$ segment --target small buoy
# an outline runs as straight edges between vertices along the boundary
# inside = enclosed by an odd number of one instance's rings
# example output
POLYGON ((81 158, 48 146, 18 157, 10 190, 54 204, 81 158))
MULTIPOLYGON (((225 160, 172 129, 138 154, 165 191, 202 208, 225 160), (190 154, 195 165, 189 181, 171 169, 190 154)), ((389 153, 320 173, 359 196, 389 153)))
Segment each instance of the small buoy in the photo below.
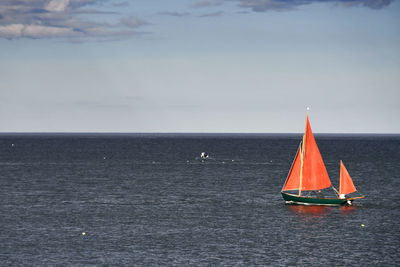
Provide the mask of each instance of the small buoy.
POLYGON ((234 162, 233 158, 232 161, 233 162, 234 162))
POLYGON ((107 157, 103 157, 103 160, 107 159, 105 158, 107 157))
POLYGON ((187 163, 189 163, 189 160, 187 160, 187 163))
POLYGON ((12 147, 14 147, 14 144, 11 144, 12 147))
POLYGON ((365 225, 363 224, 361 224, 361 227, 365 227, 365 225))
POLYGON ((85 236, 86 234, 86 232, 82 232, 82 236, 85 236))

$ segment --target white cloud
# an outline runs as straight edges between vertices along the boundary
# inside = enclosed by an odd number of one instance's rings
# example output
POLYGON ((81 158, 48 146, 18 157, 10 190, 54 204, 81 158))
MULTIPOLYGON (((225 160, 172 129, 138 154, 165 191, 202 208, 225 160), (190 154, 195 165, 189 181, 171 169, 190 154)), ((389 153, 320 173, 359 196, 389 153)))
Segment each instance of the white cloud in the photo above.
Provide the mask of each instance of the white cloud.
POLYGON ((6 38, 10 39, 19 38, 61 38, 73 42, 79 42, 89 40, 115 40, 127 38, 136 34, 133 29, 149 24, 138 18, 129 17, 125 18, 118 12, 103 9, 101 3, 105 0, 0 0, 0 38, 6 38), (120 21, 115 23, 108 23, 99 17, 103 15, 114 21, 120 21), (84 18, 82 14, 96 14, 96 17, 84 18), (91 9, 87 7, 96 7, 91 9))
POLYGON ((82 33, 73 30, 72 28, 65 28, 48 26, 32 25, 29 25, 25 26, 22 32, 24 37, 40 38, 53 37, 71 37, 80 35, 82 33))
POLYGON ((51 0, 47 5, 45 9, 49 11, 55 12, 59 12, 64 11, 67 6, 68 6, 69 2, 69 0, 51 0))
POLYGON ((12 38, 21 37, 22 35, 22 31, 24 27, 24 25, 22 24, 10 24, 12 25, 0 26, 0 36, 7 38, 12 38))
POLYGON ((75 31, 71 28, 65 28, 49 26, 34 25, 13 24, 0 27, 0 36, 7 38, 11 38, 26 37, 35 38, 58 37, 71 37, 80 35, 81 33, 75 31))

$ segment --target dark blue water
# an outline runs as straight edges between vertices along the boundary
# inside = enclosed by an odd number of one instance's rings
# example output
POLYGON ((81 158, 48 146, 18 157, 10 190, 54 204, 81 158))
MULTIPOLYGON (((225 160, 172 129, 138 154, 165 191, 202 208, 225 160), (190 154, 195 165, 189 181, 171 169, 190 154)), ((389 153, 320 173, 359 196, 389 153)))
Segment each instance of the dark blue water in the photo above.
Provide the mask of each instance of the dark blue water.
POLYGON ((262 265, 287 266, 323 265, 332 266, 400 266, 399 190, 400 186, 400 136, 316 136, 317 142, 334 185, 338 186, 339 160, 343 160, 357 187, 366 197, 351 207, 306 207, 285 205, 280 193, 300 140, 300 135, 54 135, 12 135, 2 134, 0 140, 0 266, 93 266, 102 265, 125 266, 251 266, 262 265), (201 151, 207 151, 211 157, 203 162, 199 157, 201 151))

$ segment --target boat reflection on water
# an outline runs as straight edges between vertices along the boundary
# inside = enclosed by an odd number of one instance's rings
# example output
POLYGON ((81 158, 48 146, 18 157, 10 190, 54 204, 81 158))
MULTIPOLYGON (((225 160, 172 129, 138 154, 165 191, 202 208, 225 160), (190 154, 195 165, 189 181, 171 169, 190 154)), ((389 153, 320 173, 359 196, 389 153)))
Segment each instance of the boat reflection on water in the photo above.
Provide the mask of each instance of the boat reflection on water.
POLYGON ((331 211, 331 207, 330 206, 318 205, 286 205, 287 208, 294 213, 299 215, 302 216, 311 218, 316 217, 322 217, 329 213, 331 211))
POLYGON ((358 207, 359 206, 351 205, 346 205, 338 207, 334 207, 322 205, 285 205, 285 207, 293 213, 294 213, 302 217, 311 219, 314 218, 321 218, 328 214, 334 209, 334 210, 338 208, 343 215, 348 215, 352 214, 357 211, 358 207))
POLYGON ((346 205, 344 206, 340 206, 339 209, 344 215, 348 215, 351 214, 356 211, 358 207, 354 205, 346 205))

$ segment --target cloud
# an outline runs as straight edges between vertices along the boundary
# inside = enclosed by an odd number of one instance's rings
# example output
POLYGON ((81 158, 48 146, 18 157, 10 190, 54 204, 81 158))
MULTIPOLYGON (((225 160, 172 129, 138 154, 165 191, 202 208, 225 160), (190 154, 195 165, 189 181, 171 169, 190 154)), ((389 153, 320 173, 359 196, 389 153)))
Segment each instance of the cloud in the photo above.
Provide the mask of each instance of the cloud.
POLYGON ((250 1, 242 0, 244 1, 240 1, 239 5, 240 7, 249 8, 256 12, 263 12, 269 10, 281 11, 293 9, 296 5, 300 5, 299 4, 295 4, 296 0, 288 2, 289 1, 269 0, 255 0, 250 1))
POLYGON ((222 16, 223 14, 223 12, 221 11, 216 11, 218 12, 207 13, 199 16, 202 17, 215 17, 222 16))
POLYGON ((302 5, 306 5, 314 3, 335 3, 342 4, 345 6, 363 6, 368 7, 374 9, 379 9, 384 7, 390 4, 394 0, 239 0, 239 6, 245 8, 249 8, 256 12, 263 12, 272 10, 277 11, 284 11, 291 10, 297 7, 302 5))
POLYGON ((201 0, 194 3, 195 4, 190 5, 190 7, 195 8, 200 8, 213 6, 217 6, 221 5, 223 1, 221 0, 217 1, 201 0))
POLYGON ((78 37, 82 35, 82 32, 75 29, 69 28, 54 27, 50 26, 32 25, 14 24, 10 24, 12 25, 0 26, 0 36, 7 38, 14 38, 25 37, 38 38, 61 37, 78 37))
POLYGON ((113 3, 113 6, 118 7, 125 7, 129 6, 129 3, 126 1, 123 2, 113 3))
MULTIPOLYGON (((127 1, 91 0, 0 0, 0 38, 14 39, 19 38, 56 38, 76 42, 91 40, 99 41, 125 39, 143 33, 138 29, 150 24, 142 19, 123 15, 116 11, 131 3, 127 1), (110 2, 106 6, 104 2, 110 2)), ((379 9, 389 5, 394 0, 197 0, 189 7, 196 8, 210 8, 221 5, 225 2, 234 2, 243 9, 256 12, 277 11, 285 11, 295 9, 300 6, 316 3, 329 3, 340 4, 346 7, 362 6, 374 9, 379 9)), ((189 12, 178 12, 164 12, 159 14, 177 17, 191 16, 189 12)), ((223 11, 205 13, 198 17, 214 17, 223 15, 223 11)))
POLYGON ((181 12, 183 13, 179 12, 174 11, 170 12, 162 12, 158 14, 165 15, 176 17, 183 17, 188 16, 191 14, 187 12, 181 12))
MULTIPOLYGON (((124 39, 141 33, 137 32, 137 28, 150 24, 143 20, 132 17, 123 17, 120 13, 113 11, 100 9, 104 0, 2 0, 0 2, 0 38, 6 38, 10 39, 21 38, 31 38, 35 39, 48 38, 59 38, 74 42, 79 42, 89 40, 111 40, 124 39), (97 14, 96 19, 102 19, 101 23, 94 19, 82 18, 82 14, 97 14), (105 22, 101 15, 108 15, 106 19, 111 17, 112 21, 116 20, 119 22, 109 23, 105 22)), ((124 2, 118 4, 121 6, 124 2)))
POLYGON ((120 25, 122 25, 131 28, 135 28, 148 24, 150 24, 145 21, 141 20, 134 17, 129 17, 131 18, 125 18, 121 19, 119 26, 120 25))
POLYGON ((51 12, 59 12, 64 11, 67 6, 68 6, 69 2, 69 0, 51 0, 47 5, 45 9, 51 12))

